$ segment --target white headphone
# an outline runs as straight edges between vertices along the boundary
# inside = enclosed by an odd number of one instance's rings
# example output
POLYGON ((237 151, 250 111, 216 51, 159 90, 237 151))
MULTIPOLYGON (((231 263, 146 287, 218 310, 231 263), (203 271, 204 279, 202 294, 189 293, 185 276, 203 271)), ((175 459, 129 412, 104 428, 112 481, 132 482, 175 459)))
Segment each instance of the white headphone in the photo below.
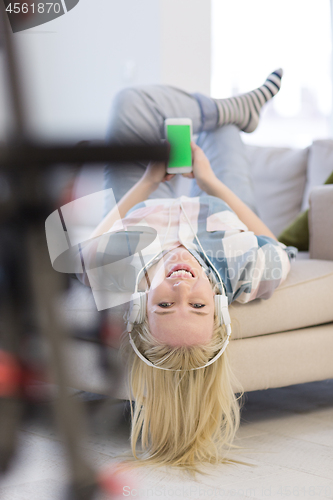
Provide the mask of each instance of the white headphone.
MULTIPOLYGON (((143 270, 147 270, 149 266, 162 257, 161 252, 160 252, 152 258, 139 272, 136 279, 135 290, 131 298, 130 312, 128 317, 127 330, 129 337, 129 341, 134 351, 141 360, 149 366, 160 369, 170 371, 184 371, 182 370, 174 370, 167 368, 161 367, 152 363, 144 356, 140 352, 137 348, 131 335, 134 324, 143 324, 146 314, 147 296, 147 292, 137 292, 139 277, 143 270)), ((223 353, 228 345, 231 334, 231 322, 228 307, 228 298, 225 293, 225 286, 218 272, 209 259, 198 238, 180 200, 180 205, 196 239, 203 253, 220 282, 222 294, 215 295, 214 297, 215 313, 219 319, 220 326, 224 325, 226 326, 227 336, 220 351, 208 362, 203 366, 190 369, 193 370, 200 369, 210 365, 218 359, 223 353)))

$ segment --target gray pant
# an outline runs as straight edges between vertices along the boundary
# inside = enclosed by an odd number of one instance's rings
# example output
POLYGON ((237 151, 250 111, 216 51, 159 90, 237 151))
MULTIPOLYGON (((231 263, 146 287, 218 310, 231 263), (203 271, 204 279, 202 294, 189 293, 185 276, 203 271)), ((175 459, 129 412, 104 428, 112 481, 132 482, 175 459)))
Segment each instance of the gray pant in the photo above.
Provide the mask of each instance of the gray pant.
MULTIPOLYGON (((201 94, 190 94, 174 87, 157 85, 123 89, 114 99, 107 140, 117 144, 132 142, 138 144, 145 144, 159 141, 164 138, 164 119, 169 118, 191 118, 193 123, 193 134, 198 134, 197 144, 203 149, 217 177, 225 184, 256 213, 254 194, 244 145, 240 137, 239 129, 233 125, 227 125, 217 128, 218 112, 215 102, 210 98, 201 94)), ((117 203, 142 176, 147 165, 139 162, 133 163, 108 165, 105 169, 105 189, 112 188, 117 203)), ((160 184, 157 190, 152 193, 149 198, 174 198, 176 175, 172 180, 160 184)), ((204 194, 193 178, 190 196, 200 196, 204 194)), ((107 198, 105 208, 106 213, 111 209, 111 200, 107 198)))

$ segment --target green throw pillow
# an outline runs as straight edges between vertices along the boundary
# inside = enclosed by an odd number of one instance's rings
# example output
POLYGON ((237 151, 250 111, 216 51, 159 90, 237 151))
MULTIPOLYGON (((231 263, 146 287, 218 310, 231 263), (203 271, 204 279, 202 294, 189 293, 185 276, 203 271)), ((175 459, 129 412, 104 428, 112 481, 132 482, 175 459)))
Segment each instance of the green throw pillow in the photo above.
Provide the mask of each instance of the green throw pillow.
MULTIPOLYGON (((288 246, 294 246, 301 251, 309 251, 309 239, 308 216, 308 209, 298 215, 294 221, 278 236, 278 240, 288 246)), ((325 182, 325 184, 333 184, 333 171, 325 182)))

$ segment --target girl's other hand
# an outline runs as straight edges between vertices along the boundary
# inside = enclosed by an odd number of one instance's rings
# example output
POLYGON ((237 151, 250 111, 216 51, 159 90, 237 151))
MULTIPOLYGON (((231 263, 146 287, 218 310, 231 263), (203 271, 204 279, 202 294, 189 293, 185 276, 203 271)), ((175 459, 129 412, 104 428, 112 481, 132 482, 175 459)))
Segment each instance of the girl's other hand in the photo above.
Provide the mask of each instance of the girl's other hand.
POLYGON ((212 169, 209 161, 202 149, 198 145, 192 141, 191 144, 192 153, 193 161, 193 170, 191 173, 181 174, 185 177, 191 178, 195 178, 199 188, 206 192, 209 190, 210 186, 213 185, 217 178, 216 177, 212 169))
POLYGON ((175 174, 170 174, 166 172, 166 163, 162 162, 150 162, 147 167, 142 179, 150 184, 156 189, 161 181, 162 182, 171 180, 175 174))

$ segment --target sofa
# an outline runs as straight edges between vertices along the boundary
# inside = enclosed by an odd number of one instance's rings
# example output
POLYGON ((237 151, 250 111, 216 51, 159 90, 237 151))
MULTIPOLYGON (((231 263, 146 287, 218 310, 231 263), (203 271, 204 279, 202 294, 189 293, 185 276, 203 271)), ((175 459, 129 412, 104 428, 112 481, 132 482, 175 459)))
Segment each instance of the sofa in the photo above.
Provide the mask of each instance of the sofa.
MULTIPOLYGON (((246 146, 249 159, 259 215, 276 236, 304 209, 309 208, 310 252, 300 252, 291 265, 291 270, 285 282, 277 289, 269 300, 258 299, 246 304, 232 303, 229 309, 232 321, 232 338, 228 348, 233 370, 239 383, 234 383, 234 392, 259 390, 333 378, 333 185, 322 185, 333 169, 333 139, 314 141, 312 145, 304 149, 246 146)), ((62 299, 60 310, 65 321, 74 333, 66 349, 72 386, 87 391, 104 394, 112 394, 115 398, 126 399, 128 395, 124 373, 111 384, 109 374, 103 368, 101 360, 108 358, 118 375, 122 365, 117 354, 117 345, 102 346, 96 337, 96 323, 101 313, 97 311, 90 289, 72 278, 71 288, 62 299)), ((108 322, 115 338, 125 327, 122 318, 125 307, 118 307, 106 312, 108 322)), ((178 194, 188 194, 190 180, 177 176, 174 180, 178 194)), ((87 168, 81 175, 87 175, 87 168)), ((99 177, 94 170, 94 178, 99 177)))

